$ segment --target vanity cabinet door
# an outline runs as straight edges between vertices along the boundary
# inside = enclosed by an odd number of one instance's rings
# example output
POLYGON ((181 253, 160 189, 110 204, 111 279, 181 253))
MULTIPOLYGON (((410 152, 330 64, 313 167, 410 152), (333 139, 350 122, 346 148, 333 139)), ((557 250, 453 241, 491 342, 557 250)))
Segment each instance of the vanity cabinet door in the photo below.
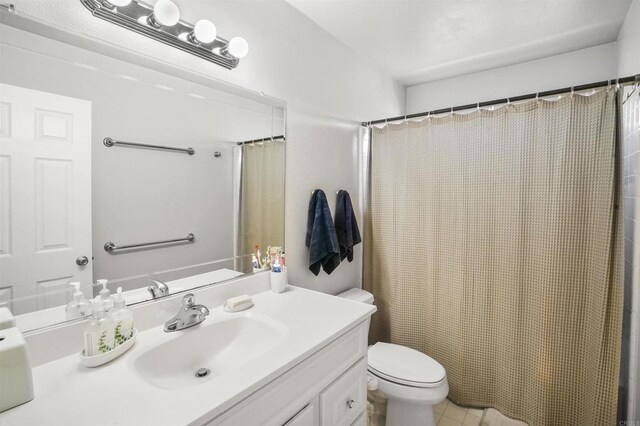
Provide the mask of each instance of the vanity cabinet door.
POLYGON ((366 377, 367 371, 366 358, 361 358, 358 362, 349 369, 332 384, 323 391, 320 396, 321 412, 321 424, 324 426, 349 426, 364 412, 366 404, 366 377))

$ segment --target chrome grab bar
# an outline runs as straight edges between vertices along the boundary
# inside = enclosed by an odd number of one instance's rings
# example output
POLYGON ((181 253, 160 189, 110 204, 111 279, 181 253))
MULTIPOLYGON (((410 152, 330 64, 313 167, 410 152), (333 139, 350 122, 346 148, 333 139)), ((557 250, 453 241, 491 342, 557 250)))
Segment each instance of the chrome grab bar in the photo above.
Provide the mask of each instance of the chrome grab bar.
POLYGON ((145 243, 133 244, 121 246, 117 246, 112 242, 107 242, 104 246, 104 250, 112 254, 117 251, 124 250, 140 248, 151 248, 154 246, 159 246, 175 243, 182 243, 180 242, 189 243, 195 241, 195 236, 193 233, 189 233, 186 238, 182 238, 169 240, 160 241, 145 243))
POLYGON ((108 147, 111 147, 116 145, 131 146, 131 147, 146 148, 173 151, 180 152, 184 152, 190 155, 195 155, 195 151, 192 147, 186 148, 180 148, 164 146, 138 143, 122 141, 115 140, 111 138, 107 137, 103 140, 103 144, 108 147))

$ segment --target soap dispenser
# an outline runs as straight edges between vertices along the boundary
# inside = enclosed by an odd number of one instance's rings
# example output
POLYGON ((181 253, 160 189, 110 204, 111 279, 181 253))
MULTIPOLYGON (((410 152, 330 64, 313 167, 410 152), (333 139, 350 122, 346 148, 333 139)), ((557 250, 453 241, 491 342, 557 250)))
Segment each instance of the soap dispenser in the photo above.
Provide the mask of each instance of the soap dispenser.
POLYGON ((104 307, 101 300, 94 300, 92 304, 93 312, 93 316, 87 323, 84 330, 84 356, 95 356, 109 351, 114 348, 114 328, 111 319, 105 315, 104 307))
POLYGON ((131 309, 126 306, 126 302, 122 294, 122 287, 118 287, 117 294, 113 296, 114 304, 114 308, 110 312, 111 318, 115 327, 114 335, 115 343, 116 347, 132 337, 133 331, 133 313, 131 309))
POLYGON ((111 294, 107 287, 108 280, 104 279, 98 279, 97 282, 98 286, 102 286, 102 288, 99 292, 100 301, 103 303, 104 311, 107 312, 113 308, 114 304, 113 297, 109 295, 111 294))
POLYGON ((76 288, 73 294, 73 299, 67 305, 65 309, 65 316, 67 320, 75 319, 84 317, 92 314, 91 303, 85 299, 84 294, 80 290, 81 282, 72 282, 68 284, 76 288))

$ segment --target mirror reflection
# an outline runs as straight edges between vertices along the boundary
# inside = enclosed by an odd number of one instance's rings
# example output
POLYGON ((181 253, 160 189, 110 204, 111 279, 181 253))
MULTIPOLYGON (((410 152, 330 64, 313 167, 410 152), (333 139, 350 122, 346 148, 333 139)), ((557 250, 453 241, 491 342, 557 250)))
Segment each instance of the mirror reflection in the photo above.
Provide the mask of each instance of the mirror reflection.
POLYGON ((282 102, 212 85, 174 73, 166 73, 92 52, 4 24, 0 28, 0 303, 11 310, 23 332, 86 314, 77 301, 99 297, 103 287, 113 295, 120 286, 129 304, 233 278, 257 270, 252 260, 259 251, 258 271, 271 253, 284 253, 284 206, 285 110, 282 102))

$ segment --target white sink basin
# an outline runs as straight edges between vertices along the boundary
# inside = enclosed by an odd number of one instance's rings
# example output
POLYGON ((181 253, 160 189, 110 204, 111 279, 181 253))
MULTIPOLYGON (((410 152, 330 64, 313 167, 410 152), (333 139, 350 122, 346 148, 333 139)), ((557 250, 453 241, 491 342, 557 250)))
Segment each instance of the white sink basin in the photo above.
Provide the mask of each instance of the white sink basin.
POLYGON ((133 362, 134 369, 144 380, 157 387, 165 389, 178 389, 198 385, 232 372, 278 346, 284 340, 288 329, 282 324, 268 317, 258 314, 248 313, 241 316, 235 316, 213 322, 210 317, 199 325, 175 333, 165 333, 167 340, 141 353, 133 362), (201 377, 196 377, 196 370, 207 369, 208 373, 201 377))

